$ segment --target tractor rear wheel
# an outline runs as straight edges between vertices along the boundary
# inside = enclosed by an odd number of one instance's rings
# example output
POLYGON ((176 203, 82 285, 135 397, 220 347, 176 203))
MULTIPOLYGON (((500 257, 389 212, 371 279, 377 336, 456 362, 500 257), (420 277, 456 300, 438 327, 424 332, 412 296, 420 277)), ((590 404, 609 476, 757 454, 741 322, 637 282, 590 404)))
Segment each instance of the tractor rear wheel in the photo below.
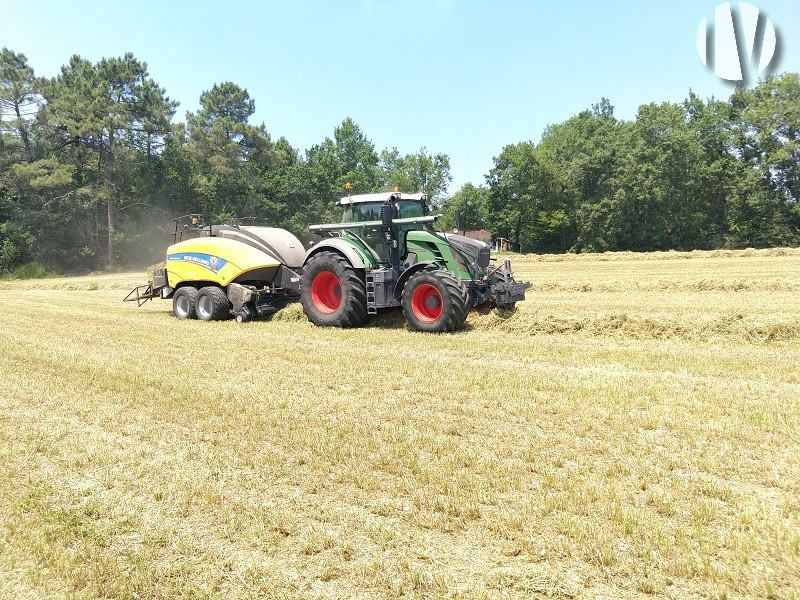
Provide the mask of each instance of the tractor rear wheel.
POLYGON ((335 253, 323 251, 311 257, 303 269, 301 285, 301 303, 308 320, 319 326, 330 326, 346 328, 359 326, 367 320, 366 284, 363 278, 348 262, 344 257, 335 253))
POLYGON ((196 318, 196 301, 198 293, 197 288, 190 286, 183 286, 175 291, 173 297, 173 314, 179 319, 192 319, 196 318))
POLYGON ((220 287, 214 286, 207 286, 200 289, 197 295, 195 310, 198 318, 205 321, 218 320, 222 320, 230 317, 230 304, 226 294, 220 287))
POLYGON ((420 271, 412 276, 403 288, 402 297, 402 308, 408 322, 414 330, 428 332, 450 332, 462 327, 466 319, 469 307, 467 290, 461 281, 448 271, 439 269, 420 271))

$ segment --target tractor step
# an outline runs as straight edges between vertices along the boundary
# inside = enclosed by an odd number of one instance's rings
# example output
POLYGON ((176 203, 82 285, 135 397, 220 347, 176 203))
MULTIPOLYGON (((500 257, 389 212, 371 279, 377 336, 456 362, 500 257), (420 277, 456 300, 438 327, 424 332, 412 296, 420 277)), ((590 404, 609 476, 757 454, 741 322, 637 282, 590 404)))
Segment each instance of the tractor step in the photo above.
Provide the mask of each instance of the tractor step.
POLYGON ((375 280, 373 272, 367 272, 365 275, 367 306, 367 314, 372 315, 377 314, 376 298, 375 291, 375 280))

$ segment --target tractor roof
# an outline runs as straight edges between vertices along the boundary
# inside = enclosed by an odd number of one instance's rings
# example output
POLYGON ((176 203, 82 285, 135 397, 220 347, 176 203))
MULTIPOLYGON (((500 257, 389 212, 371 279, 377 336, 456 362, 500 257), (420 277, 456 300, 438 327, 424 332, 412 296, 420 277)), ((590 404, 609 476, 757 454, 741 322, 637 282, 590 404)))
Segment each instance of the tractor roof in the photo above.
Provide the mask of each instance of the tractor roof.
POLYGON ((361 194, 342 197, 339 202, 342 205, 365 203, 384 202, 388 201, 392 199, 399 200, 424 201, 427 199, 427 195, 422 193, 412 194, 397 192, 379 192, 381 193, 361 194))

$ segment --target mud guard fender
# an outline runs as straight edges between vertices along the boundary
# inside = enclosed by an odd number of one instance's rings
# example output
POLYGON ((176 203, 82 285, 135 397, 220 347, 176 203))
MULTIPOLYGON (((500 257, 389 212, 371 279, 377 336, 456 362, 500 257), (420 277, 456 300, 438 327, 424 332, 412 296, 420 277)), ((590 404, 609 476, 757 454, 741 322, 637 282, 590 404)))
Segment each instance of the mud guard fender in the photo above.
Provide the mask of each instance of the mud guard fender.
POLYGON ((324 250, 331 250, 345 257, 350 262, 351 266, 357 269, 364 269, 365 265, 364 261, 353 245, 344 240, 335 238, 331 238, 323 241, 315 245, 307 251, 304 261, 304 265, 314 255, 324 250))
POLYGON ((403 288, 410 277, 416 273, 431 267, 436 267, 436 263, 429 261, 424 261, 413 265, 404 271, 399 277, 395 285, 393 293, 396 300, 401 298, 403 288))

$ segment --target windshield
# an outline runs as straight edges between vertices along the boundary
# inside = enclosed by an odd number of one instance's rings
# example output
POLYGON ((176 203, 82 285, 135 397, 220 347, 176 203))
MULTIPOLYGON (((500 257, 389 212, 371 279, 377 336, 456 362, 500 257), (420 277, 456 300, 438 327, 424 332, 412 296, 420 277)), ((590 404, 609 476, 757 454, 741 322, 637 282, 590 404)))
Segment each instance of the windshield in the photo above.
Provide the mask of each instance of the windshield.
MULTIPOLYGON (((343 213, 342 222, 347 223, 370 221, 380 221, 380 213, 383 202, 371 202, 351 205, 346 205, 343 213)), ((422 202, 407 200, 401 200, 395 204, 398 206, 399 218, 411 218, 424 216, 426 212, 425 206, 422 202)))

